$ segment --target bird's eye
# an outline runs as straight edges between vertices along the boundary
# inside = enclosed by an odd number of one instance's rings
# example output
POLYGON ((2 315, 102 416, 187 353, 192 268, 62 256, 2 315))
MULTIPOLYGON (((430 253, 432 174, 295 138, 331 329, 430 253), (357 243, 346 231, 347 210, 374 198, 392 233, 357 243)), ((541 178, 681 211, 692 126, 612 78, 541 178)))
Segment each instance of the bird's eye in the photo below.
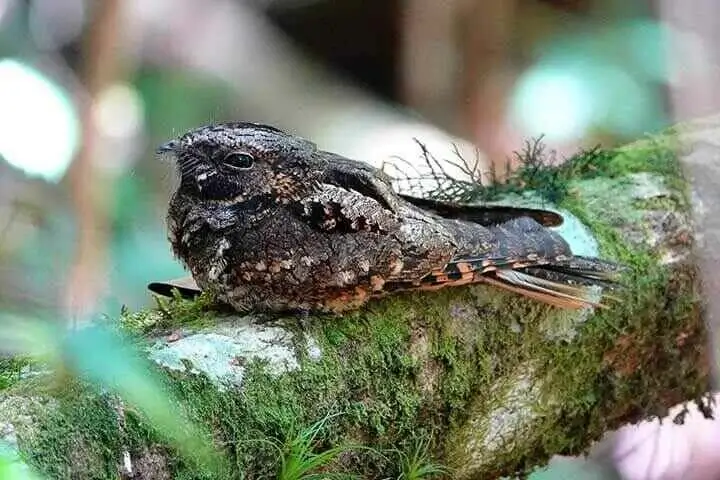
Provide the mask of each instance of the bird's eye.
POLYGON ((246 170, 251 168, 254 162, 254 157, 248 153, 242 152, 230 152, 225 156, 222 163, 231 169, 236 170, 246 170))

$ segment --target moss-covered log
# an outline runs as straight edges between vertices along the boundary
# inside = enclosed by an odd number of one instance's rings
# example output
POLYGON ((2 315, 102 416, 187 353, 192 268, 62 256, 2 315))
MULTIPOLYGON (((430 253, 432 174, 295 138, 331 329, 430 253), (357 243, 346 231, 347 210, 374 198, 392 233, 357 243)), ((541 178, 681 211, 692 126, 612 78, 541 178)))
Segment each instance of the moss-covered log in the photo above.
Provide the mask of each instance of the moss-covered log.
MULTIPOLYGON (((700 400, 708 388, 707 348, 692 249, 693 238, 688 188, 677 162, 677 137, 668 133, 610 152, 587 152, 561 167, 526 168, 493 194, 510 201, 551 207, 550 198, 566 217, 563 232, 577 251, 617 260, 629 266, 625 284, 605 310, 575 312, 561 311, 484 285, 399 295, 372 303, 367 308, 342 316, 276 319, 228 316, 206 311, 204 303, 170 302, 160 310, 127 314, 121 319, 126 328, 147 333, 149 355, 170 378, 164 387, 178 394, 193 419, 206 426, 228 462, 227 478, 271 478, 278 469, 278 452, 268 443, 330 415, 314 446, 318 451, 336 445, 353 444, 368 447, 347 450, 322 469, 328 472, 352 472, 364 478, 398 477, 403 456, 419 449, 423 459, 446 465, 457 479, 487 478, 527 471, 546 463, 553 454, 582 454, 604 433, 626 423, 664 415, 669 407, 686 400, 700 400)), ((87 387, 74 386, 71 395, 51 395, 30 389, 26 380, 0 392, 0 435, 11 431, 25 460, 53 478, 113 478, 125 451, 140 478, 203 478, 202 468, 187 463, 164 444, 140 415, 128 407, 120 426, 113 401, 87 387)))

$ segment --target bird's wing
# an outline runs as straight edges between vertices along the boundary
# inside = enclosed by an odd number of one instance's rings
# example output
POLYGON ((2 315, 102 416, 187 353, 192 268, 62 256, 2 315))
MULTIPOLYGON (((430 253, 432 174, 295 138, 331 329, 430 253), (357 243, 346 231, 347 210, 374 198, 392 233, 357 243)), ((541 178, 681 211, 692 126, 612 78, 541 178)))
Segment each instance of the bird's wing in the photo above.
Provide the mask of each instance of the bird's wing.
POLYGON ((364 162, 354 160, 329 152, 322 152, 322 156, 327 162, 323 181, 333 185, 357 192, 373 198, 386 208, 397 213, 400 205, 399 198, 417 207, 443 217, 468 221, 487 226, 500 224, 515 218, 526 216, 545 226, 557 226, 563 223, 562 216, 554 212, 546 210, 505 206, 482 206, 456 205, 451 203, 397 194, 393 189, 389 178, 380 170, 364 162))
MULTIPOLYGON (((471 283, 487 283, 546 303, 565 308, 580 308, 584 306, 601 306, 590 286, 615 287, 622 267, 613 263, 598 259, 573 255, 569 245, 557 234, 527 217, 522 217, 482 230, 488 233, 490 248, 478 248, 476 253, 472 248, 461 249, 453 258, 434 269, 411 287, 400 282, 391 282, 385 285, 388 290, 421 289, 432 289, 471 283)), ((446 225, 462 243, 466 243, 462 238, 474 227, 463 222, 451 221, 446 225)))
POLYGON ((400 205, 399 198, 392 188, 389 177, 380 170, 366 163, 354 160, 329 152, 321 152, 322 158, 327 161, 322 181, 335 186, 354 191, 371 198, 390 211, 397 213, 400 205))
POLYGON ((400 221, 399 217, 382 205, 374 197, 331 184, 321 183, 318 189, 313 193, 294 205, 294 213, 298 216, 307 224, 318 230, 330 233, 349 233, 366 231, 384 234, 397 229, 400 221))
POLYGON ((563 218, 560 214, 547 210, 494 205, 477 206, 456 204, 435 200, 415 197, 399 194, 401 198, 417 207, 445 218, 461 220, 477 223, 486 226, 497 225, 516 218, 525 217, 531 218, 543 226, 549 227, 560 226, 563 222, 563 218))

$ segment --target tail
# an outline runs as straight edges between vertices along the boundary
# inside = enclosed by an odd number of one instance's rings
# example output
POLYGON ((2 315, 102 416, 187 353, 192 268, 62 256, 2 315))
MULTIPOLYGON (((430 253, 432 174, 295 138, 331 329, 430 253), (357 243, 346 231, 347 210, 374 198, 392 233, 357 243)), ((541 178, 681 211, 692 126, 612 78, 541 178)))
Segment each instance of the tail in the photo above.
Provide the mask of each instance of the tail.
MULTIPOLYGON (((472 283, 486 283, 546 303, 562 308, 577 309, 589 306, 598 307, 606 307, 601 301, 597 287, 613 289, 619 286, 618 280, 622 267, 615 264, 595 258, 574 256, 569 258, 561 257, 544 261, 516 261, 503 266, 492 265, 479 268, 472 263, 460 262, 449 264, 441 276, 432 273, 422 281, 428 286, 432 285, 472 283)), ((606 293, 605 298, 610 298, 606 293)))
MULTIPOLYGON (((496 245, 492 251, 477 256, 469 255, 460 255, 441 268, 425 276, 418 287, 432 289, 469 283, 487 283, 561 308, 576 309, 588 306, 604 307, 598 287, 611 290, 619 286, 619 279, 624 267, 617 264, 596 258, 573 255, 567 242, 558 234, 527 218, 521 218, 490 228, 496 245)), ((605 294, 604 298, 612 298, 605 294)))

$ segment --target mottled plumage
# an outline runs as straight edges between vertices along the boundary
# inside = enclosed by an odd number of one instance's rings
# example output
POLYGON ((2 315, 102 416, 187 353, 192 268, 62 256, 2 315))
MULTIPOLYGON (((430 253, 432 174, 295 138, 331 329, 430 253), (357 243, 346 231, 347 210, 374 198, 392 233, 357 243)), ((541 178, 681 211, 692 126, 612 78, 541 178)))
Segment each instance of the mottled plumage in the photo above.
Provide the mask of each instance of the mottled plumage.
POLYGON ((476 282, 486 282, 562 307, 575 308, 592 303, 585 286, 610 283, 616 270, 613 264, 596 259, 573 256, 568 244, 556 233, 545 227, 563 221, 553 212, 505 207, 480 207, 460 206, 397 195, 384 175, 372 166, 317 149, 313 143, 268 126, 248 123, 226 123, 197 128, 160 148, 175 155, 182 180, 170 203, 167 220, 169 237, 174 253, 191 272, 198 285, 241 311, 321 310, 338 312, 358 307, 373 297, 408 289, 432 289, 476 282))

